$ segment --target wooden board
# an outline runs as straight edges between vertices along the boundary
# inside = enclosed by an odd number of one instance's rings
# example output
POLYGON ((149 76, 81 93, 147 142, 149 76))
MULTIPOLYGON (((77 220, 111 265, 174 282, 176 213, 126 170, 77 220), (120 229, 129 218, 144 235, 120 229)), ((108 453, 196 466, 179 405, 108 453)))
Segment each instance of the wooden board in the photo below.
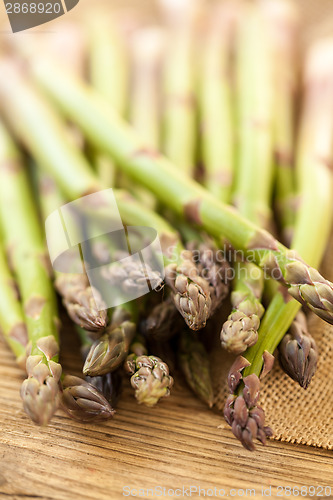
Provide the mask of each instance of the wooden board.
MULTIPOLYGON (((0 498, 17 500, 34 498, 53 500, 105 500, 122 499, 129 489, 150 488, 160 487, 188 489, 190 486, 218 492, 221 488, 230 496, 240 497, 236 490, 255 489, 257 499, 262 497, 261 488, 271 487, 272 498, 279 498, 277 486, 331 486, 333 499, 333 457, 331 452, 309 447, 292 445, 271 441, 265 449, 261 447, 253 454, 244 450, 232 435, 229 429, 217 429, 223 421, 222 416, 209 410, 192 396, 181 380, 177 380, 172 396, 152 410, 136 404, 131 391, 126 385, 114 419, 106 423, 92 425, 80 424, 68 418, 59 411, 48 428, 40 428, 31 423, 23 411, 19 391, 23 375, 5 344, 0 340, 0 498)), ((76 343, 66 334, 63 339, 64 355, 62 362, 65 370, 78 373, 80 364, 76 343)), ((191 498, 199 498, 199 494, 193 492, 191 498)), ((151 495, 140 498, 155 498, 151 495)))
MULTIPOLYGON (((273 498, 295 498, 297 490, 289 497, 288 490, 282 491, 278 487, 316 487, 314 497, 326 493, 319 486, 330 486, 332 490, 329 498, 333 498, 333 468, 332 452, 309 447, 292 445, 271 441, 266 448, 261 447, 253 454, 243 449, 233 436, 228 428, 217 429, 224 419, 220 414, 210 411, 193 397, 181 380, 177 380, 171 397, 152 410, 137 405, 129 387, 125 388, 114 420, 96 425, 83 425, 69 419, 61 411, 57 414, 48 428, 39 428, 31 423, 23 411, 19 390, 24 375, 15 365, 13 358, 0 337, 0 499, 91 500, 106 500, 121 499, 129 490, 123 488, 128 487, 139 497, 140 488, 165 488, 166 492, 157 489, 155 497, 170 498, 167 494, 167 489, 185 489, 183 497, 189 496, 189 487, 206 489, 206 496, 214 494, 213 498, 221 498, 224 490, 225 496, 263 498, 262 487, 273 498)), ((63 368, 78 374, 80 363, 77 351, 65 334, 63 368)), ((314 17, 322 19, 321 9, 332 0, 320 0, 320 12, 317 0, 302 0, 302 6, 313 4, 313 9, 302 9, 302 14, 307 13, 306 20, 315 27, 314 17)), ((190 498, 199 498, 199 493, 192 490, 190 498)), ((4 23, 4 8, 1 2, 1 22, 4 23)), ((309 497, 314 491, 308 489, 308 494, 301 497, 309 497)), ((140 498, 155 498, 149 493, 140 498)), ((142 0, 139 5, 148 4, 149 0, 142 0)), ((310 31, 309 39, 317 36, 310 31)), ((74 9, 69 18, 79 11, 74 9)), ((202 490, 200 498, 205 497, 202 490)))

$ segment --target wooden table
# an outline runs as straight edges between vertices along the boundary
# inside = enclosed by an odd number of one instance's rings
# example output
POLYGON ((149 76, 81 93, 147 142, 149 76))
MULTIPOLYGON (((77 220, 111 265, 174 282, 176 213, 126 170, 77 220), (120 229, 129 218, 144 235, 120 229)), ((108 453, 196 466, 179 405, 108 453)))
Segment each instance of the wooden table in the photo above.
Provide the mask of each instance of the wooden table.
MULTIPOLYGON (((271 488, 271 498, 278 498, 277 486, 292 486, 328 485, 332 487, 331 499, 333 497, 333 467, 332 452, 308 447, 291 445, 270 441, 266 448, 261 447, 254 453, 246 452, 227 429, 217 429, 223 420, 220 415, 209 410, 192 396, 181 380, 177 381, 171 397, 152 410, 136 404, 131 391, 126 384, 114 419, 105 423, 84 425, 71 420, 59 411, 48 428, 40 428, 31 423, 23 411, 19 391, 23 373, 16 366, 14 360, 4 342, 0 338, 0 498, 17 500, 34 498, 53 500, 110 500, 124 498, 123 494, 135 489, 138 498, 159 498, 155 496, 139 496, 139 488, 151 488, 160 487, 168 489, 184 488, 188 495, 190 486, 207 490, 205 495, 217 494, 212 498, 221 498, 218 491, 223 488, 227 496, 262 498, 262 488, 271 488), (248 490, 255 489, 256 495, 248 490)), ((72 345, 73 340, 66 336, 63 340, 65 356, 62 361, 64 368, 79 373, 80 359, 72 345)), ((199 492, 192 491, 191 498, 199 498, 199 492)), ((171 494, 160 498, 173 498, 171 494)))

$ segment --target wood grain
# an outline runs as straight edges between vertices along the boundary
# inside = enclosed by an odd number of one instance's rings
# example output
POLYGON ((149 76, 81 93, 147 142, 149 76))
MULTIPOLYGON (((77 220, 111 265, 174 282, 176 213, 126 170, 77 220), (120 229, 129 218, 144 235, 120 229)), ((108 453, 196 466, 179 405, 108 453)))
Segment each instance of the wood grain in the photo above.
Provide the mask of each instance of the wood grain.
MULTIPOLYGON (((78 424, 59 411, 48 428, 40 428, 34 425, 23 412, 19 391, 23 373, 17 368, 10 352, 0 337, 0 499, 91 500, 110 500, 123 498, 123 487, 152 489, 157 486, 173 489, 195 487, 225 489, 226 496, 240 498, 246 489, 255 489, 257 498, 262 498, 261 488, 272 488, 270 498, 277 498, 277 486, 331 486, 333 499, 333 467, 332 452, 314 448, 271 441, 266 448, 261 447, 253 454, 243 449, 227 427, 218 428, 224 421, 219 413, 210 411, 192 396, 181 380, 177 378, 172 396, 152 410, 137 405, 129 388, 125 388, 114 419, 104 424, 92 425, 78 424)), ((63 340, 64 351, 63 360, 64 369, 78 374, 80 363, 77 346, 66 330, 63 340)), ((302 0, 302 12, 307 12, 308 24, 315 25, 313 16, 322 18, 317 0, 302 0), (314 6, 312 10, 305 9, 305 4, 314 6)), ((1 24, 5 23, 4 6, 0 3, 1 24)), ((66 19, 74 19, 79 9, 74 9, 66 19)), ((146 4, 151 4, 151 0, 140 0, 140 9, 146 4)), ((331 0, 321 0, 320 6, 329 5, 331 0)), ((318 29, 315 33, 309 32, 308 38, 312 40, 318 29)), ((199 498, 198 494, 192 493, 191 498, 199 498)), ((114 0, 99 0, 107 4, 114 0)), ((80 4, 87 4, 89 0, 82 0, 80 4)), ((131 3, 125 0, 120 5, 131 3)), ((171 498, 166 495, 159 498, 171 498)))
MULTIPOLYGON (((228 428, 218 429, 223 420, 220 414, 210 411, 192 396, 179 377, 171 397, 152 410, 136 404, 131 391, 126 385, 116 415, 112 421, 96 425, 86 425, 75 422, 59 411, 48 428, 37 428, 22 411, 19 389, 23 374, 15 365, 14 358, 0 339, 0 498, 21 499, 36 498, 58 500, 104 500, 123 498, 123 487, 152 488, 159 486, 172 489, 194 486, 205 488, 223 488, 228 494, 231 488, 244 490, 254 488, 258 499, 261 495, 261 488, 272 486, 272 498, 278 498, 276 486, 331 485, 333 494, 333 464, 331 452, 308 447, 290 445, 271 441, 266 448, 260 447, 254 455, 243 449, 234 438, 228 428)), ((80 362, 77 345, 68 332, 63 339, 64 354, 62 362, 65 369, 78 373, 80 362)), ((191 498, 199 498, 199 494, 192 493, 191 498)), ((143 498, 154 498, 150 495, 143 498)))

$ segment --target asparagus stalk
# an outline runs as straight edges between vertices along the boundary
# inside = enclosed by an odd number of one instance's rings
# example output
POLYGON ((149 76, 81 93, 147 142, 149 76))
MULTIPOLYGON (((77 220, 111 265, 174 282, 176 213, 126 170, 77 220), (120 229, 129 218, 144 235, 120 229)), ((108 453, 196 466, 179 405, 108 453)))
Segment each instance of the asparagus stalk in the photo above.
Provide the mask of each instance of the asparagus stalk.
POLYGON ((158 150, 160 145, 160 98, 158 84, 158 78, 160 70, 160 64, 163 53, 164 45, 164 33, 159 27, 146 27, 134 33, 131 46, 132 48, 133 82, 131 93, 129 114, 130 116, 130 121, 134 128, 139 131, 148 146, 153 149, 158 150))
POLYGON ((211 408, 213 405, 213 397, 214 397, 210 373, 210 364, 207 352, 204 346, 196 335, 187 331, 183 331, 179 340, 178 355, 179 365, 185 377, 186 381, 194 393, 211 408))
POLYGON ((194 41, 195 27, 197 15, 196 1, 192 6, 189 2, 180 0, 179 5, 161 2, 164 8, 169 29, 169 34, 163 69, 163 134, 162 149, 166 155, 171 160, 188 175, 192 177, 195 171, 196 149, 196 107, 195 94, 194 53, 195 48, 194 41))
POLYGON ((222 201, 226 203, 230 202, 232 183, 234 175, 234 138, 232 102, 233 91, 230 71, 231 51, 238 8, 234 3, 229 2, 220 6, 212 11, 207 40, 203 50, 203 59, 200 66, 202 71, 199 96, 200 116, 202 139, 202 156, 204 164, 204 184, 209 191, 222 201))
MULTIPOLYGON (((102 14, 96 15, 88 22, 89 36, 89 60, 90 80, 92 85, 111 107, 123 116, 126 111, 129 82, 128 71, 128 55, 114 22, 109 16, 105 17, 105 12, 102 14)), ((104 185, 109 187, 114 186, 116 170, 115 165, 111 158, 96 153, 95 163, 98 175, 104 185)))
MULTIPOLYGON (((18 296, 17 288, 15 282, 8 265, 2 240, 0 242, 0 328, 3 335, 8 344, 15 356, 19 366, 25 369, 26 357, 26 350, 28 342, 28 334, 25 322, 24 314, 18 296)), ((2 146, 1 151, 2 154, 2 146)))
MULTIPOLYGON (((270 222, 270 200, 273 176, 272 147, 272 99, 271 90, 273 81, 269 49, 269 38, 262 14, 258 6, 252 6, 246 10, 238 31, 237 75, 238 107, 237 111, 240 134, 239 141, 238 167, 234 190, 234 201, 240 212, 250 220, 260 226, 267 228, 270 222)), ((231 298, 233 309, 221 331, 221 342, 223 347, 236 354, 242 353, 249 347, 255 344, 258 338, 258 330, 264 309, 261 303, 264 286, 264 273, 251 263, 237 261, 234 268, 235 276, 231 298)))
MULTIPOLYGON (((16 358, 19 365, 25 368, 26 360, 26 350, 28 342, 28 335, 25 323, 24 315, 17 295, 17 291, 12 277, 7 264, 5 255, 2 247, 0 247, 0 325, 3 333, 16 358)), ((64 410, 71 416, 81 421, 86 421, 109 418, 113 416, 114 412, 109 403, 96 388, 77 377, 66 375, 62 381, 61 403, 64 410)), ((102 384, 103 392, 111 399, 114 395, 113 385, 109 379, 102 384)))
MULTIPOLYGON (((307 57, 304 81, 304 100, 297 154, 297 171, 299 179, 300 205, 297 215, 292 246, 312 264, 318 265, 326 247, 332 223, 333 175, 329 166, 332 160, 333 122, 333 64, 332 54, 333 42, 329 40, 324 42, 320 42, 311 49, 307 57)), ((260 384, 259 377, 268 372, 272 365, 274 351, 287 331, 300 308, 300 304, 288 300, 282 291, 277 290, 267 310, 260 327, 258 343, 246 352, 245 357, 238 358, 237 362, 232 368, 229 375, 229 385, 231 393, 225 405, 225 417, 235 434, 248 449, 254 449, 253 440, 257 438, 263 442, 266 435, 270 435, 271 431, 264 428, 264 414, 257 405, 260 384)))
POLYGON ((56 410, 58 405, 59 380, 61 375, 61 367, 58 361, 59 346, 58 341, 58 322, 55 297, 50 280, 43 238, 26 175, 19 155, 11 139, 1 124, 0 132, 1 169, 0 198, 0 214, 5 243, 9 256, 14 275, 18 285, 29 339, 28 356, 26 366, 28 377, 22 384, 21 393, 25 410, 34 422, 43 425, 47 424, 56 410))
MULTIPOLYGON (((97 332, 103 331, 107 324, 107 316, 106 305, 104 310, 100 310, 97 306, 94 297, 100 294, 97 290, 90 286, 89 280, 85 274, 65 273, 56 272, 55 287, 63 299, 63 303, 69 315, 74 322, 80 326, 90 331, 97 332)), ((39 200, 44 220, 55 210, 60 208, 66 203, 64 198, 57 187, 53 179, 48 175, 39 171, 37 165, 36 173, 38 181, 39 200)))
MULTIPOLYGON (((53 100, 84 132, 97 147, 117 160, 123 171, 135 181, 151 190, 159 200, 178 214, 201 227, 214 237, 219 238, 223 235, 246 259, 251 259, 269 275, 287 287, 290 294, 302 304, 307 306, 319 316, 329 322, 333 322, 333 285, 322 277, 317 271, 302 261, 295 251, 288 250, 270 234, 241 216, 237 211, 213 198, 206 190, 180 172, 165 158, 148 150, 132 129, 128 126, 113 112, 105 107, 94 91, 79 80, 64 71, 50 71, 48 61, 39 59, 30 61, 30 70, 36 81, 53 100)), ((7 61, 1 61, 2 74, 10 74, 10 78, 0 80, 1 107, 16 132, 27 144, 32 135, 37 136, 40 144, 48 143, 48 152, 43 151, 42 155, 46 168, 51 169, 50 158, 57 161, 57 177, 63 188, 71 186, 72 195, 77 196, 99 189, 95 177, 71 156, 72 162, 64 161, 58 150, 58 141, 50 144, 51 139, 48 128, 39 126, 45 120, 35 120, 37 105, 41 100, 23 75, 7 61), (20 120, 15 119, 19 115, 20 120)))
POLYGON ((275 205, 278 216, 282 240, 290 248, 293 235, 297 202, 295 180, 293 143, 294 145, 294 129, 296 78, 296 60, 297 46, 296 39, 299 29, 299 22, 297 12, 293 3, 287 0, 278 1, 270 0, 262 4, 265 17, 269 24, 271 43, 272 56, 275 62, 274 69, 274 111, 273 134, 275 173, 275 205))
POLYGON ((265 20, 258 6, 254 4, 248 4, 240 21, 238 30, 236 67, 237 79, 237 121, 239 129, 239 149, 233 199, 235 206, 250 220, 265 228, 269 228, 271 217, 270 209, 273 182, 272 139, 272 130, 273 102, 272 87, 273 79, 271 54, 269 48, 269 35, 265 20))
MULTIPOLYGON (((277 211, 282 240, 287 246, 291 245, 296 217, 297 199, 293 156, 294 128, 294 101, 296 85, 296 43, 295 39, 298 31, 298 17, 292 2, 271 0, 263 4, 266 15, 270 23, 274 58, 276 62, 274 79, 276 88, 274 106, 274 136, 276 175, 276 191, 275 204, 277 211), (283 21, 277 23, 276 18, 283 21)), ((279 360, 282 367, 287 374, 304 388, 307 388, 316 370, 318 355, 318 350, 315 342, 308 330, 306 315, 300 310, 279 345, 279 360)), ((270 284, 269 290, 273 295, 276 288, 270 284)))

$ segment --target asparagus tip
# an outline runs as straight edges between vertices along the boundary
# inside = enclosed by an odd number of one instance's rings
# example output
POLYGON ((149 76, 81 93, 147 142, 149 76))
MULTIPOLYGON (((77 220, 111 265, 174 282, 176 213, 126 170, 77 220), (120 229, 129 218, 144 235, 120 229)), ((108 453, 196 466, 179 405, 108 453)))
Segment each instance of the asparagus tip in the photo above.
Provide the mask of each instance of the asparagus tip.
POLYGON ((62 407, 68 415, 77 420, 85 422, 110 419, 115 413, 115 411, 100 391, 96 389, 93 385, 78 377, 67 375, 62 382, 63 390, 61 400, 62 407))

